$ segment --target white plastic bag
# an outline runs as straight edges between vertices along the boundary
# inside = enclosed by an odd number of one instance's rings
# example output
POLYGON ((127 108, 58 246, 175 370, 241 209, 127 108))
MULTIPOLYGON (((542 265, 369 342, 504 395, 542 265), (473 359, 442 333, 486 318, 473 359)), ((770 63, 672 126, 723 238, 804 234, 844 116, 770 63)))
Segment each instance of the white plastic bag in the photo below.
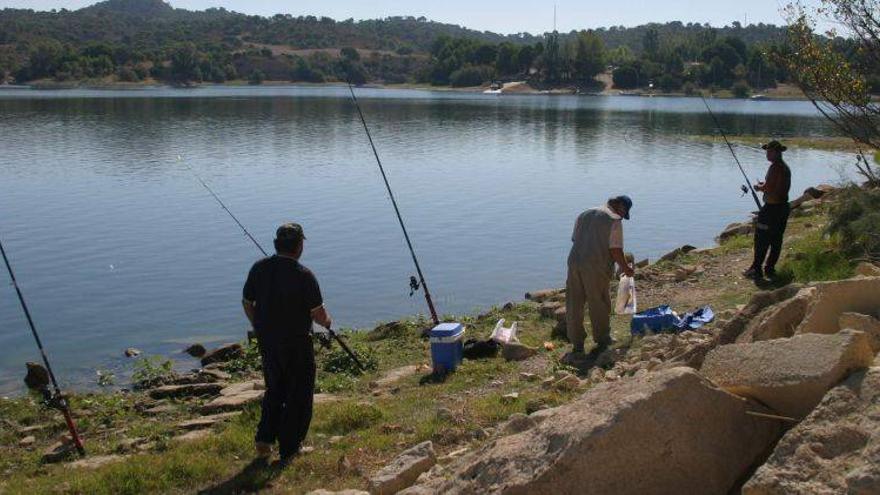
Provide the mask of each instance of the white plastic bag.
POLYGON ((637 308, 635 284, 634 278, 629 276, 623 275, 620 280, 618 288, 615 309, 616 314, 634 314, 637 312, 637 308))
POLYGON ((500 319, 497 323, 492 333, 490 338, 495 341, 504 344, 515 342, 519 342, 516 336, 517 328, 517 322, 514 322, 511 327, 507 328, 504 327, 505 319, 500 319))

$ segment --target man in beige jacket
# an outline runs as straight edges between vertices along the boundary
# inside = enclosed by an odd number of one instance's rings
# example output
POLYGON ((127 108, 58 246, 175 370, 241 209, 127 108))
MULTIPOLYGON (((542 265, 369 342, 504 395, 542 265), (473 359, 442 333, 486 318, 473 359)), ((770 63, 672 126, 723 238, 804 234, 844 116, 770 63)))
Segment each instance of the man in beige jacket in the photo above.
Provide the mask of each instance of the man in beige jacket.
POLYGON ((633 202, 627 195, 610 198, 605 205, 584 211, 577 218, 572 237, 573 244, 568 259, 567 294, 567 335, 573 347, 569 359, 583 356, 586 335, 584 324, 584 305, 588 305, 593 340, 597 344, 592 353, 597 354, 605 350, 612 342, 610 328, 611 300, 609 288, 613 275, 613 266, 616 261, 622 273, 632 277, 634 269, 626 260, 623 248, 623 234, 622 219, 629 219, 633 202))

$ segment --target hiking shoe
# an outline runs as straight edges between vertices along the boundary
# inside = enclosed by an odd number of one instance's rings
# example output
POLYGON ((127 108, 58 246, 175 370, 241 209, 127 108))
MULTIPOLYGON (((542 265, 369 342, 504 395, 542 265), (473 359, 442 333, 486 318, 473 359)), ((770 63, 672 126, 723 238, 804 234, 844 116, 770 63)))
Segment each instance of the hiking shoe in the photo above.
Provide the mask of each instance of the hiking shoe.
POLYGON ((760 268, 751 267, 743 273, 743 277, 755 280, 759 280, 763 278, 763 274, 760 268))
POLYGON ((588 356, 582 350, 572 351, 567 353, 561 358, 561 362, 566 365, 573 366, 583 362, 588 356))
POLYGON ((764 272, 765 276, 769 279, 774 279, 777 277, 777 273, 775 269, 773 268, 765 268, 764 272))

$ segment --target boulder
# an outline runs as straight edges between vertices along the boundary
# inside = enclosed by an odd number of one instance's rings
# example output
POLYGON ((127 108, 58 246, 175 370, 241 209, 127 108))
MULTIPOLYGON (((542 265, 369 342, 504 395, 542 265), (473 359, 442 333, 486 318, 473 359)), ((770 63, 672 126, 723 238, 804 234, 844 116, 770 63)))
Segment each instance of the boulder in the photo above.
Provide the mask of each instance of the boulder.
POLYGON ((803 320, 796 330, 796 334, 813 333, 821 333, 826 334, 835 333, 840 330, 839 317, 842 313, 853 312, 876 316, 880 310, 880 277, 865 278, 857 277, 852 279, 815 284, 816 294, 809 306, 803 320))
POLYGON ((544 289, 536 291, 525 293, 525 299, 540 303, 550 299, 558 299, 564 296, 565 292, 564 288, 558 289, 544 289))
POLYGON ((226 382, 231 380, 232 376, 228 373, 221 370, 215 369, 203 369, 198 371, 197 375, 203 380, 209 382, 226 382))
POLYGON ((502 355, 506 361, 522 361, 532 357, 538 353, 537 349, 518 342, 512 342, 503 345, 502 350, 502 355))
POLYGON ((828 393, 806 419, 786 433, 775 448, 769 458, 743 487, 742 493, 746 495, 760 495, 800 493, 823 493, 880 494, 880 367, 855 373, 828 393))
POLYGON ((755 317, 768 307, 796 296, 803 287, 802 285, 792 284, 772 291, 763 291, 754 294, 747 305, 741 309, 728 323, 720 327, 718 335, 718 343, 723 344, 733 343, 745 330, 755 317))
POLYGON ((232 396, 239 395, 243 393, 258 390, 265 390, 265 385, 263 379, 257 379, 231 384, 219 390, 220 395, 225 396, 232 396))
POLYGON ((864 276, 869 277, 876 277, 880 276, 880 267, 872 263, 862 262, 856 267, 855 271, 856 275, 864 276))
POLYGON ((374 495, 386 495, 394 494, 412 485, 420 475, 430 469, 436 462, 436 455, 434 451, 432 442, 426 441, 415 446, 403 452, 390 463, 369 478, 369 492, 374 495))
POLYGON ((201 414, 213 414, 221 412, 240 410, 250 404, 258 402, 262 400, 265 390, 250 390, 244 391, 236 395, 220 396, 207 403, 200 408, 201 414))
POLYGON ((35 436, 31 435, 29 435, 19 440, 18 445, 19 447, 24 448, 32 446, 36 441, 36 440, 35 436))
POLYGON ((530 429, 539 423, 533 418, 522 413, 515 413, 508 418, 508 420, 499 426, 499 430, 505 435, 515 434, 530 429))
POLYGON ((880 320, 871 316, 858 313, 842 313, 839 318, 839 327, 842 329, 850 329, 865 332, 868 336, 872 349, 875 354, 880 350, 880 320))
POLYGON ((210 428, 219 423, 224 422, 241 414, 242 413, 235 411, 237 412, 231 412, 205 416, 183 421, 177 424, 178 429, 187 431, 205 429, 210 428))
POLYGON ((500 437, 448 466, 446 475, 430 479, 403 492, 408 495, 436 493, 453 494, 569 494, 726 493, 732 489, 739 478, 776 439, 779 433, 779 423, 744 414, 757 407, 715 387, 691 369, 679 368, 650 374, 644 377, 600 384, 572 403, 554 409, 538 424, 521 433, 500 437))
POLYGON ((332 491, 324 489, 319 489, 307 493, 306 495, 370 495, 369 492, 360 490, 352 489, 346 489, 339 491, 332 491))
POLYGON ((44 366, 40 364, 32 362, 26 362, 27 373, 24 379, 24 381, 27 387, 32 390, 40 390, 48 386, 50 382, 50 378, 48 372, 44 366))
POLYGON ((745 344, 731 344, 718 347, 709 352, 700 371, 707 378, 719 386, 737 395, 756 399, 782 414, 800 419, 808 414, 818 403, 828 390, 853 371, 869 367, 874 357, 866 333, 847 330, 833 335, 811 334, 745 344))
POLYGON ((718 242, 722 243, 731 238, 742 235, 748 235, 752 233, 754 229, 753 223, 749 222, 745 222, 743 223, 734 223, 727 226, 717 238, 718 242))
POLYGON ((206 354, 207 350, 203 345, 198 343, 194 343, 186 348, 183 352, 193 357, 198 358, 202 358, 206 354))
POLYGON ((214 363, 228 362, 229 361, 243 356, 243 348, 241 344, 235 343, 226 344, 205 354, 201 359, 201 364, 204 366, 214 363))
POLYGON ((689 245, 684 245, 664 255, 659 258, 658 262, 667 261, 673 261, 681 256, 697 249, 696 247, 689 245))
POLYGON ((139 355, 143 352, 138 349, 132 347, 128 348, 127 348, 124 352, 125 357, 129 357, 130 358, 139 356, 139 355))
POLYGON ((744 332, 736 339, 736 343, 744 343, 775 339, 793 336, 796 329, 805 317, 807 309, 815 295, 817 289, 811 287, 800 290, 796 296, 769 307, 763 311, 749 323, 744 332))
POLYGON ((550 318, 554 317, 556 310, 564 307, 564 303, 557 301, 544 301, 539 307, 539 312, 542 317, 546 318, 550 318))
POLYGON ((168 385, 162 386, 152 389, 149 393, 150 397, 154 399, 175 398, 214 395, 220 392, 222 388, 222 384, 212 383, 190 383, 192 384, 168 385))

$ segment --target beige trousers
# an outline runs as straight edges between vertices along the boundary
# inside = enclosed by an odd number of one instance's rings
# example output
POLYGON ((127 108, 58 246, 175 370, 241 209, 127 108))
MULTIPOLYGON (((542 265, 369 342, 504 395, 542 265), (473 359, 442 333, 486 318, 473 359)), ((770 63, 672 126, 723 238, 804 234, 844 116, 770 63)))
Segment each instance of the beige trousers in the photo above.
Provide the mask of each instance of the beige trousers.
POLYGON ((584 324, 584 310, 585 304, 589 306, 589 314, 593 340, 598 345, 603 344, 607 345, 611 343, 610 328, 610 317, 612 306, 609 288, 611 280, 608 270, 597 270, 592 267, 580 267, 569 264, 567 280, 566 304, 567 326, 567 335, 575 350, 583 349, 586 336, 584 324))

